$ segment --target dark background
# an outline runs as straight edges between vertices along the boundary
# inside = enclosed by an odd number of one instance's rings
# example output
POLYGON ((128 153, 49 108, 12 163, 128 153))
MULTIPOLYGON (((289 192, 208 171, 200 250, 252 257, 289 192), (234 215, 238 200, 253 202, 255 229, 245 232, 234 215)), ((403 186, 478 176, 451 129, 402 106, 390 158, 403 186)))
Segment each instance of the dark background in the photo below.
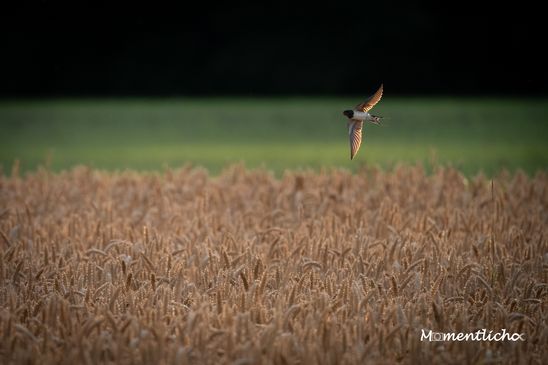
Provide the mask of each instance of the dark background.
POLYGON ((513 3, 510 7, 478 8, 479 4, 439 2, 370 2, 299 5, 295 3, 240 5, 236 3, 180 3, 178 7, 150 1, 146 6, 78 3, 70 5, 53 2, 23 2, 18 5, 2 6, 0 13, 2 46, 0 66, 0 96, 6 98, 76 96, 109 96, 236 95, 251 96, 274 95, 338 95, 371 93, 382 81, 393 94, 461 95, 546 95, 547 87, 541 25, 536 19, 537 10, 513 3))

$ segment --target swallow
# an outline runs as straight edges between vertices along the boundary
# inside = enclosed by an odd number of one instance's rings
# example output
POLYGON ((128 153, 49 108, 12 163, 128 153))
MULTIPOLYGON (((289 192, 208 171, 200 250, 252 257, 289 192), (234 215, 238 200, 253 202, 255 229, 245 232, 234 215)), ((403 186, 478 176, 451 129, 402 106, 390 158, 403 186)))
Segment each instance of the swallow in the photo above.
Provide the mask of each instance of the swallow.
POLYGON ((362 139, 362 130, 364 121, 379 125, 382 117, 369 114, 369 112, 381 99, 383 92, 383 86, 382 83, 378 90, 364 102, 359 104, 352 110, 346 110, 342 112, 349 120, 347 125, 348 129, 350 144, 350 159, 352 160, 358 151, 360 147, 362 139))

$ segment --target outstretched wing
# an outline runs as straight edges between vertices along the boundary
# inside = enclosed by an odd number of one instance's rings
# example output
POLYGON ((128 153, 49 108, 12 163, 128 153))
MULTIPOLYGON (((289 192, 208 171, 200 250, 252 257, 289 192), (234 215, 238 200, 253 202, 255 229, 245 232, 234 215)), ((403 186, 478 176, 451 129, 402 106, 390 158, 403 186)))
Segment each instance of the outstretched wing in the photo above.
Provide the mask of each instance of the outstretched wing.
POLYGON ((350 155, 351 161, 358 151, 360 147, 362 139, 362 131, 363 121, 351 120, 348 124, 349 132, 350 151, 350 155))
POLYGON ((359 104, 355 107, 355 110, 363 112, 367 112, 375 106, 380 100, 382 96, 383 92, 383 84, 381 84, 381 85, 377 91, 369 98, 364 102, 359 104))

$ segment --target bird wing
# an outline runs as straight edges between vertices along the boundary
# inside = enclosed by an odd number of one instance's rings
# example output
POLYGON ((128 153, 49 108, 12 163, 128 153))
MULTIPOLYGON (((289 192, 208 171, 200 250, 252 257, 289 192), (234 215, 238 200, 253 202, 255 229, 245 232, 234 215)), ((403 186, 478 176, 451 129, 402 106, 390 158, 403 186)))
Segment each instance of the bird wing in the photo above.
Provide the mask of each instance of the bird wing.
POLYGON ((380 100, 382 96, 383 92, 383 84, 381 84, 381 85, 377 91, 370 97, 364 102, 359 104, 355 107, 355 110, 363 112, 367 112, 375 106, 380 100))
POLYGON ((358 151, 360 147, 362 139, 362 131, 363 121, 351 120, 348 124, 349 131, 350 151, 350 155, 351 161, 358 151))

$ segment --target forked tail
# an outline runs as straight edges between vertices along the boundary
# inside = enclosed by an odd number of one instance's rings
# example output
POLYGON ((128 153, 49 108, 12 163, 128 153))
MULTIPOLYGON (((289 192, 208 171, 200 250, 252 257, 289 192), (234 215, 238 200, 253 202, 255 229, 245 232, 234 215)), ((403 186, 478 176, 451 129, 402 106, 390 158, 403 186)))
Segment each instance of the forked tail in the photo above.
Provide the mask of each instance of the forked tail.
POLYGON ((371 115, 371 122, 375 124, 380 125, 381 123, 381 121, 383 117, 379 116, 371 115))

